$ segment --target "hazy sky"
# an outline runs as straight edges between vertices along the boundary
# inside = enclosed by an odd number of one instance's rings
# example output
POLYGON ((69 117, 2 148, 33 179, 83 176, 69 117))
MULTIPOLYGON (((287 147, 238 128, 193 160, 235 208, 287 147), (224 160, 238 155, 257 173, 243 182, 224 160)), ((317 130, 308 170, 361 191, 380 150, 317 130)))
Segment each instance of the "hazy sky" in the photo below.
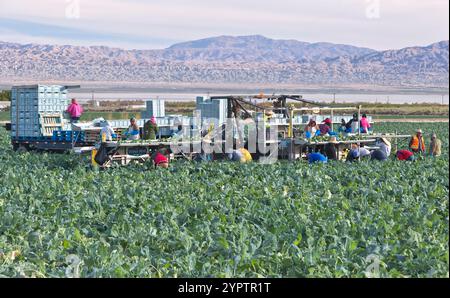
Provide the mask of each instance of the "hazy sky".
POLYGON ((419 45, 427 45, 434 42, 449 39, 449 0, 272 0, 87 0, 0 0, 0 41, 27 43, 42 43, 84 45, 104 45, 140 49, 163 48, 178 42, 220 35, 251 35, 258 34, 277 39, 294 39, 310 42, 324 41, 338 43, 350 44, 378 49, 388 49, 419 45))

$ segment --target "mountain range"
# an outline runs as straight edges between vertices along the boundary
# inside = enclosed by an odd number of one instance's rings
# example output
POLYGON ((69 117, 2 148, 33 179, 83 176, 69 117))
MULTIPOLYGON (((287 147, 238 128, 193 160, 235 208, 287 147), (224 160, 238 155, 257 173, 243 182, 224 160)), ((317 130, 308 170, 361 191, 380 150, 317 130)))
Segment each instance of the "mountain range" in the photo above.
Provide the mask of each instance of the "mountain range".
POLYGON ((416 46, 402 49, 381 51, 349 45, 322 42, 318 43, 310 43, 293 40, 275 40, 254 34, 254 36, 222 36, 181 43, 159 50, 129 50, 99 46, 42 45, 0 42, 0 80, 20 80, 41 81, 46 80, 143 82, 194 83, 221 83, 330 84, 364 84, 394 86, 436 87, 449 86, 449 41, 443 41, 422 47, 416 46))

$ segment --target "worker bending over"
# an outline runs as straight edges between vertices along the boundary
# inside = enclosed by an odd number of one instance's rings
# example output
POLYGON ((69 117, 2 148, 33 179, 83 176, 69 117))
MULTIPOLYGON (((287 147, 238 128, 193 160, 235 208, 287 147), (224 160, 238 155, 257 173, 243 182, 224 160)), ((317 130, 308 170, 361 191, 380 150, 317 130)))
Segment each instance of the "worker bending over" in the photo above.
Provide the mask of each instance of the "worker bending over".
POLYGON ((233 152, 228 155, 228 156, 230 160, 239 162, 243 163, 247 163, 252 161, 252 157, 248 150, 244 148, 238 148, 240 149, 233 150, 233 152))
POLYGON ((102 142, 112 141, 112 139, 117 137, 116 133, 114 131, 110 125, 108 121, 102 121, 100 124, 101 128, 102 126, 101 133, 101 138, 102 142))
POLYGON ((322 154, 317 152, 315 152, 307 155, 308 160, 309 164, 318 163, 326 163, 328 162, 328 158, 322 154))
POLYGON ((408 150, 398 150, 396 154, 398 160, 409 161, 413 161, 415 160, 414 153, 408 150))

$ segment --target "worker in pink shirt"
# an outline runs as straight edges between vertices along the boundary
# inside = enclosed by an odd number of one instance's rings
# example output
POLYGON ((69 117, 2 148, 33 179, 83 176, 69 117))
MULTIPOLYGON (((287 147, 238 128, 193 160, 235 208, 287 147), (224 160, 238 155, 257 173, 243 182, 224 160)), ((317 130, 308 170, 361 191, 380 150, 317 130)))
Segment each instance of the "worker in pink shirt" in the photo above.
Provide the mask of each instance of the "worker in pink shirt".
POLYGON ((371 126, 367 118, 367 115, 365 114, 363 114, 361 119, 360 122, 361 133, 368 133, 371 127, 371 126))
POLYGON ((74 98, 73 98, 67 110, 71 118, 71 123, 77 123, 81 116, 83 112, 83 110, 82 106, 78 104, 77 100, 74 98))

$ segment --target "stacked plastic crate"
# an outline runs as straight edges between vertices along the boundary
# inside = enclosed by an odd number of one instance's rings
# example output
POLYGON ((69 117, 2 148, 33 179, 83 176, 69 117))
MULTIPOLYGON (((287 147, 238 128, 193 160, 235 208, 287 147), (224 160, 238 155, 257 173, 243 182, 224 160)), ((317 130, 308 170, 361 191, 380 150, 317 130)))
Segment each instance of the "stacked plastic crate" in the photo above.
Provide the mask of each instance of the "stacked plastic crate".
POLYGON ((154 100, 148 100, 146 103, 146 111, 142 112, 141 113, 141 118, 143 119, 147 119, 152 117, 153 116, 159 118, 165 117, 165 100, 156 99, 154 100))
POLYGON ((222 124, 226 122, 227 106, 227 99, 213 99, 213 100, 198 96, 196 102, 196 109, 201 111, 201 116, 203 120, 210 119, 214 119, 218 120, 218 125, 222 124))
POLYGON ((46 114, 63 113, 66 109, 68 104, 67 91, 66 87, 55 85, 48 86, 46 85, 30 85, 26 86, 15 86, 12 88, 11 101, 11 136, 14 138, 37 138, 42 137, 42 132, 39 120, 39 114, 46 114))

